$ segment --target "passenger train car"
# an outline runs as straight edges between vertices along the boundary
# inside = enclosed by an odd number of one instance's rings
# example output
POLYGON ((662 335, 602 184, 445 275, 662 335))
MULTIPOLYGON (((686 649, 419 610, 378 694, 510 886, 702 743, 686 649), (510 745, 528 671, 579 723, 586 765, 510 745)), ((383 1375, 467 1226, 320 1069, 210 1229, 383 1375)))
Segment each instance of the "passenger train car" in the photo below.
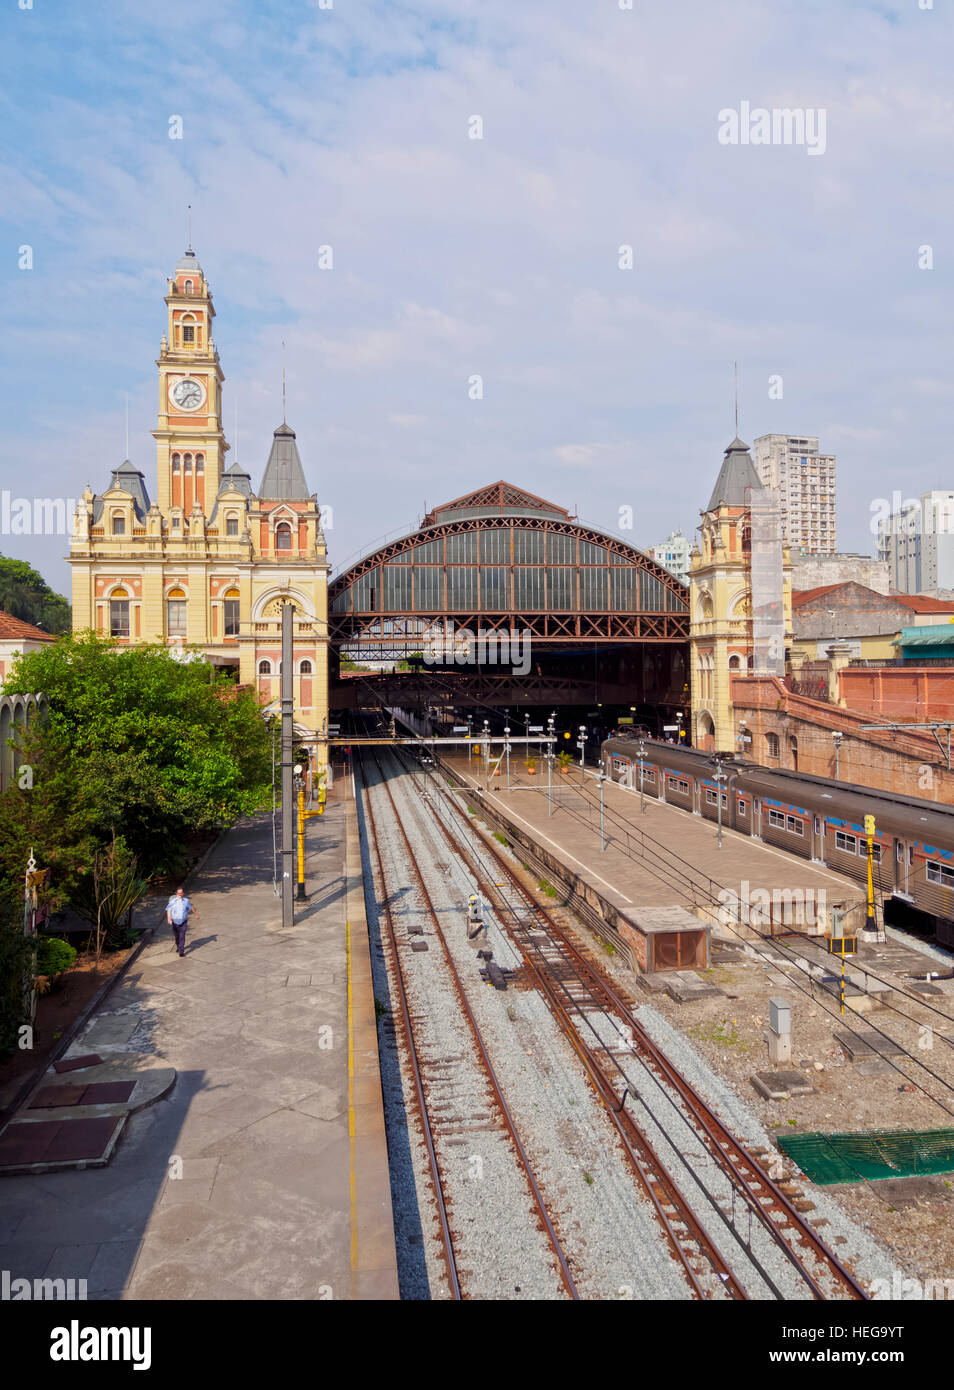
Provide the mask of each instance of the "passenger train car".
MULTIPOLYGON (((864 815, 875 815, 874 879, 876 895, 883 903, 886 922, 916 931, 934 933, 941 945, 954 948, 954 810, 929 801, 898 796, 890 792, 742 762, 728 756, 720 760, 725 779, 721 790, 723 825, 867 883, 867 846, 864 831, 864 815)), ((603 770, 614 780, 638 790, 641 776, 645 794, 713 820, 719 815, 713 755, 645 738, 641 774, 637 739, 612 736, 602 744, 603 770)))

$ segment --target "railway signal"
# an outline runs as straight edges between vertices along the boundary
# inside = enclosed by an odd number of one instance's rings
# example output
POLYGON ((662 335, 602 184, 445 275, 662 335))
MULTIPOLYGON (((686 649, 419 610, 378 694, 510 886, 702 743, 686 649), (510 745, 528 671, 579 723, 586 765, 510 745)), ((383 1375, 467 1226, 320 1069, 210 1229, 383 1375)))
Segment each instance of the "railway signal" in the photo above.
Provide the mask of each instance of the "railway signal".
POLYGON ((873 866, 874 854, 873 843, 876 830, 874 815, 865 815, 864 820, 864 830, 867 842, 867 902, 866 931, 876 931, 874 907, 873 880, 873 866))

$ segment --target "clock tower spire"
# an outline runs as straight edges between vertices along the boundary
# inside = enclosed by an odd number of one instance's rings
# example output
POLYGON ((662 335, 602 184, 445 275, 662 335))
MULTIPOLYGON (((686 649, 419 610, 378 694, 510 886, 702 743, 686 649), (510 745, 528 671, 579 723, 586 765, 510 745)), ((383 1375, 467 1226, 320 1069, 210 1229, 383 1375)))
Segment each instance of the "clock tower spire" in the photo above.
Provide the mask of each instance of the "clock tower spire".
POLYGON ((188 519, 196 505, 208 517, 214 505, 225 464, 224 459, 228 448, 223 431, 221 390, 224 378, 212 335, 214 312, 211 291, 192 247, 191 243, 169 279, 165 301, 167 308, 167 332, 163 336, 160 350, 158 427, 153 433, 157 443, 158 486, 156 500, 162 513, 179 507, 188 519))

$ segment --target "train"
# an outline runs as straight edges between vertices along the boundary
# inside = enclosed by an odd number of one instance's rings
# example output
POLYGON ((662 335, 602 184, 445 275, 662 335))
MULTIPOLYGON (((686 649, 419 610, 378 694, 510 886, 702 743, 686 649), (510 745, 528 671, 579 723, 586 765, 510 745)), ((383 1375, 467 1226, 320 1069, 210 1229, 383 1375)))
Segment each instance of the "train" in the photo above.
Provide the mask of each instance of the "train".
POLYGON ((874 815, 873 880, 887 923, 921 935, 933 936, 941 946, 954 949, 954 810, 936 803, 811 775, 770 768, 727 755, 718 758, 724 781, 717 785, 715 757, 699 750, 616 734, 601 744, 603 770, 612 780, 638 790, 642 781, 644 794, 716 821, 722 796, 722 825, 842 873, 867 885, 867 849, 863 818, 874 815))

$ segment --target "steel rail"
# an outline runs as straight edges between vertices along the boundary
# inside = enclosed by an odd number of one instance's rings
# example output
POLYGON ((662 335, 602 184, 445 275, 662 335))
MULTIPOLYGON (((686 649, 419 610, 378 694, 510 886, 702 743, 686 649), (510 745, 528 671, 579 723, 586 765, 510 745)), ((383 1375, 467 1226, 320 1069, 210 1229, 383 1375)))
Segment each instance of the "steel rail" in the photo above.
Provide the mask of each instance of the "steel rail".
MULTIPOLYGON (((591 1086, 604 1106, 617 1132, 638 1182, 650 1202, 663 1229, 673 1255, 681 1266, 696 1297, 704 1300, 707 1296, 690 1261, 702 1257, 708 1260, 722 1288, 734 1299, 744 1302, 748 1297, 673 1181, 651 1142, 620 1103, 611 1081, 591 1050, 587 1048, 547 976, 520 948, 524 960, 552 1014, 581 1062, 591 1086), (689 1241, 680 1236, 666 1206, 672 1209, 676 1226, 680 1224, 689 1232, 689 1241), (686 1249, 687 1243, 694 1243, 697 1249, 686 1249)), ((435 814, 435 819, 455 854, 466 856, 466 852, 435 814)), ((495 896, 494 888, 475 867, 475 877, 481 890, 489 897, 495 896)))
MULTIPOLYGON (((755 1210, 761 1210, 782 1239, 785 1225, 792 1227, 799 1243, 808 1245, 855 1299, 868 1299, 868 1294, 804 1219, 753 1156, 748 1153, 694 1088, 673 1065, 635 1017, 627 1003, 609 981, 582 954, 542 905, 532 902, 533 911, 546 922, 548 934, 572 960, 590 988, 598 990, 619 1014, 632 1033, 634 1044, 681 1097, 701 1129, 710 1151, 724 1166, 728 1164, 734 1174, 756 1198, 755 1210), (786 1219, 778 1223, 762 1204, 763 1196, 786 1219)), ((793 1251, 803 1276, 818 1299, 826 1297, 797 1253, 793 1251)), ((493 847, 485 841, 490 854, 513 882, 522 889, 511 867, 493 847)))
POLYGON ((375 821, 369 793, 362 776, 362 788, 371 841, 375 854, 382 894, 382 904, 395 971, 402 1020, 421 1124, 426 1147, 441 1229, 443 1251, 454 1300, 462 1300, 462 1294, 450 1230, 446 1198, 425 1099, 422 1072, 414 1037, 406 986, 397 943, 397 935, 392 916, 375 821))
MULTIPOLYGON (((481 840, 498 867, 506 874, 538 921, 542 921, 549 941, 572 960, 578 977, 594 999, 611 1004, 628 1026, 644 1062, 650 1062, 681 1097, 712 1156, 750 1198, 749 1206, 792 1260, 818 1300, 826 1297, 803 1261, 783 1234, 785 1226, 793 1227, 797 1243, 811 1247, 817 1259, 823 1262, 854 1298, 868 1299, 867 1293, 805 1221, 757 1161, 744 1149, 690 1084, 685 1080, 632 1014, 630 1007, 609 982, 580 952, 544 907, 532 900, 503 855, 485 839, 481 840), (785 1219, 779 1222, 763 1205, 763 1199, 785 1219)), ((487 885, 488 896, 496 896, 496 887, 487 885)), ((455 804, 456 815, 463 816, 455 804)))
POLYGON ((382 783, 403 840, 408 860, 443 952, 461 1006, 468 1023, 493 1094, 527 1180, 534 1202, 547 1234, 550 1245, 559 1266, 560 1276, 569 1297, 576 1301, 580 1297, 561 1243, 552 1223, 528 1156, 520 1139, 512 1116, 464 989, 462 980, 453 960, 419 865, 389 786, 387 776, 377 756, 372 753, 372 758, 382 776, 382 783))

